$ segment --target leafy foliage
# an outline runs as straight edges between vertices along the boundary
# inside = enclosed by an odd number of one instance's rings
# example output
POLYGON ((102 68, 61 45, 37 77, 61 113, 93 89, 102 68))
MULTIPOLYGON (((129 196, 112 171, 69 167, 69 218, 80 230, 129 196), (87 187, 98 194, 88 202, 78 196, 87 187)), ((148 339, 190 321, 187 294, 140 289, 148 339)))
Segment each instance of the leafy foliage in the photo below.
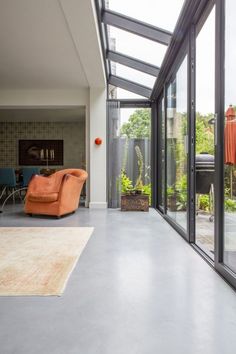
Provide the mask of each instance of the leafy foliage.
POLYGON ((207 195, 200 195, 199 198, 198 202, 199 204, 198 206, 200 210, 207 211, 211 210, 210 209, 210 205, 209 196, 207 195))
POLYGON ((197 111, 196 116, 196 154, 198 154, 202 152, 206 152, 210 154, 214 154, 214 125, 209 125, 209 120, 213 118, 212 114, 208 114, 207 116, 203 116, 199 113, 197 111))
POLYGON ((120 178, 121 186, 121 192, 122 194, 126 194, 133 190, 133 186, 132 182, 123 170, 122 170, 120 178))
POLYGON ((228 212, 235 212, 236 210, 236 201, 232 199, 228 198, 230 199, 226 199, 225 202, 225 210, 228 212))
POLYGON ((175 188, 176 188, 177 204, 176 202, 177 208, 177 210, 186 210, 187 208, 187 175, 183 175, 178 182, 177 181, 175 188))
POLYGON ((130 115, 128 122, 123 124, 120 132, 121 136, 125 136, 129 138, 150 138, 151 125, 150 110, 149 108, 144 108, 140 109, 136 109, 132 115, 130 115))
POLYGON ((148 184, 143 186, 143 193, 149 196, 149 205, 151 205, 151 199, 152 201, 151 194, 151 183, 148 184))
MULTIPOLYGON (((123 124, 121 128, 121 136, 127 136, 126 147, 122 167, 122 171, 120 176, 121 190, 122 193, 129 193, 135 190, 142 190, 142 193, 149 195, 149 200, 151 204, 151 184, 143 185, 142 178, 144 167, 142 154, 139 147, 137 145, 135 148, 138 160, 139 174, 135 186, 126 174, 125 172, 125 168, 127 161, 127 154, 128 138, 150 138, 150 128, 151 126, 150 111, 147 107, 142 109, 137 109, 129 118, 128 122, 123 124)), ((184 165, 186 158, 182 141, 176 141, 174 138, 173 141, 169 140, 170 144, 174 145, 169 147, 174 150, 178 173, 176 182, 173 186, 168 186, 167 191, 167 198, 175 198, 177 210, 186 210, 187 204, 187 181, 186 174, 182 174, 184 165)), ((214 125, 210 125, 209 120, 213 118, 213 114, 203 115, 198 112, 196 114, 196 154, 204 152, 214 155, 214 125)), ((230 199, 229 196, 229 188, 226 188, 225 193, 225 210, 228 212, 236 212, 236 200, 230 199)), ((199 207, 200 209, 208 212, 210 208, 208 195, 199 195, 199 207)), ((187 114, 183 112, 181 119, 181 135, 183 136, 187 134, 187 114)))
POLYGON ((176 210, 180 211, 181 210, 186 210, 187 206, 187 175, 183 175, 173 186, 168 186, 167 189, 167 194, 168 204, 170 207, 171 201, 172 200, 174 200, 174 205, 175 203, 176 210))

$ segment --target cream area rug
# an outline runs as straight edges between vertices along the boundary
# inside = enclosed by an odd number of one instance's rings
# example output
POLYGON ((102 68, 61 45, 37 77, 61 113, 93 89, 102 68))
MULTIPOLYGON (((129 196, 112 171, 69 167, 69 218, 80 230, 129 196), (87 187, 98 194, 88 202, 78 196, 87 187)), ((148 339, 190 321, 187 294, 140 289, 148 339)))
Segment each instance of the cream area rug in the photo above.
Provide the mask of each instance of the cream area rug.
POLYGON ((44 296, 55 295, 60 296, 63 292, 70 275, 74 268, 93 231, 92 227, 43 227, 39 228, 33 227, 26 228, 22 227, 17 228, 0 227, 0 296, 10 296, 37 295, 44 296))

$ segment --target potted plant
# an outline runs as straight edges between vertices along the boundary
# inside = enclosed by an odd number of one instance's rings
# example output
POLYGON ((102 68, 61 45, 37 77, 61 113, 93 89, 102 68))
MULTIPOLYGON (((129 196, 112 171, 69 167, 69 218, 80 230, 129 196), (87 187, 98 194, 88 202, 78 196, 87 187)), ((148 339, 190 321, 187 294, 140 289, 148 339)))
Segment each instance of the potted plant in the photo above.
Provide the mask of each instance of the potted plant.
POLYGON ((143 162, 143 157, 140 149, 137 145, 135 148, 138 164, 138 176, 134 187, 132 182, 126 174, 124 170, 121 171, 121 211, 149 211, 149 195, 144 193, 145 188, 144 187, 142 178, 144 165, 143 162))

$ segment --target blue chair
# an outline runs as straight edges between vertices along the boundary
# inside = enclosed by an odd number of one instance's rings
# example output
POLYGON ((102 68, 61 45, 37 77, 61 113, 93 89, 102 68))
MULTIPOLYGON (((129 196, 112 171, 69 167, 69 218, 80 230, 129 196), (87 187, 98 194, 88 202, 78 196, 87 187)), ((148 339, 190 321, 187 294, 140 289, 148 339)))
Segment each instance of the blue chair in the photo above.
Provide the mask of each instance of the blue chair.
POLYGON ((16 179, 15 172, 14 168, 0 168, 0 185, 2 186, 6 186, 11 188, 15 188, 16 186, 16 179))
POLYGON ((27 188, 20 186, 22 185, 17 184, 16 179, 15 171, 14 168, 0 168, 0 185, 2 189, 2 192, 0 196, 0 201, 6 191, 10 191, 10 193, 5 199, 2 204, 0 209, 0 213, 2 213, 5 205, 8 199, 12 197, 14 202, 15 202, 15 194, 18 193, 21 200, 21 196, 20 192, 27 188))
POLYGON ((40 174, 40 170, 39 167, 23 167, 22 170, 23 181, 21 186, 24 187, 28 187, 28 185, 33 175, 40 174))
POLYGON ((9 190, 10 190, 11 194, 9 195, 13 195, 13 199, 14 199, 14 195, 17 190, 17 186, 15 172, 14 168, 0 168, 0 184, 2 191, 0 198, 1 199, 6 191, 9 190))

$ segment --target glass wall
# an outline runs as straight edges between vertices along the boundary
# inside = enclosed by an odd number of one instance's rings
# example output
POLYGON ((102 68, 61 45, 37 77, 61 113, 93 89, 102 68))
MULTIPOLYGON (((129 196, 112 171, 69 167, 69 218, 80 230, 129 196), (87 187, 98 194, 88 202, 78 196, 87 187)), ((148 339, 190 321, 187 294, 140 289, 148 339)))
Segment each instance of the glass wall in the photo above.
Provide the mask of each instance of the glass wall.
POLYGON ((236 2, 233 0, 226 0, 225 37, 225 120, 224 143, 224 190, 224 208, 225 212, 224 223, 224 264, 228 266, 232 271, 236 272, 236 165, 236 88, 235 84, 236 70, 236 50, 235 43, 236 23, 235 19, 236 7, 236 2))
POLYGON ((195 173, 196 193, 195 242, 206 254, 212 258, 214 257, 214 200, 215 152, 214 138, 215 112, 215 6, 211 11, 203 25, 198 30, 196 41, 196 106, 195 129, 195 173))
POLYGON ((187 190, 188 186, 187 181, 187 87, 187 57, 186 55, 176 74, 171 81, 167 89, 167 119, 166 123, 167 134, 166 138, 167 150, 166 164, 167 174, 167 184, 166 188, 167 198, 167 214, 186 231, 187 227, 187 190))
POLYGON ((169 61, 160 73, 159 80, 164 83, 158 90, 158 167, 158 207, 179 232, 187 238, 189 242, 209 260, 209 257, 219 273, 236 288, 236 87, 235 83, 236 71, 236 48, 235 43, 236 23, 235 18, 236 4, 234 0, 218 0, 207 3, 204 10, 199 12, 198 19, 194 18, 185 38, 190 55, 183 60, 179 59, 181 48, 169 57, 169 61), (163 90, 167 94, 163 101, 163 90), (188 107, 190 115, 187 119, 188 107), (186 139, 189 131, 190 139, 186 139), (175 70, 179 63, 179 70, 175 70), (168 75, 173 72, 172 77, 168 75), (225 32, 225 42, 223 37, 225 32), (162 72, 164 77, 160 77, 162 72))

